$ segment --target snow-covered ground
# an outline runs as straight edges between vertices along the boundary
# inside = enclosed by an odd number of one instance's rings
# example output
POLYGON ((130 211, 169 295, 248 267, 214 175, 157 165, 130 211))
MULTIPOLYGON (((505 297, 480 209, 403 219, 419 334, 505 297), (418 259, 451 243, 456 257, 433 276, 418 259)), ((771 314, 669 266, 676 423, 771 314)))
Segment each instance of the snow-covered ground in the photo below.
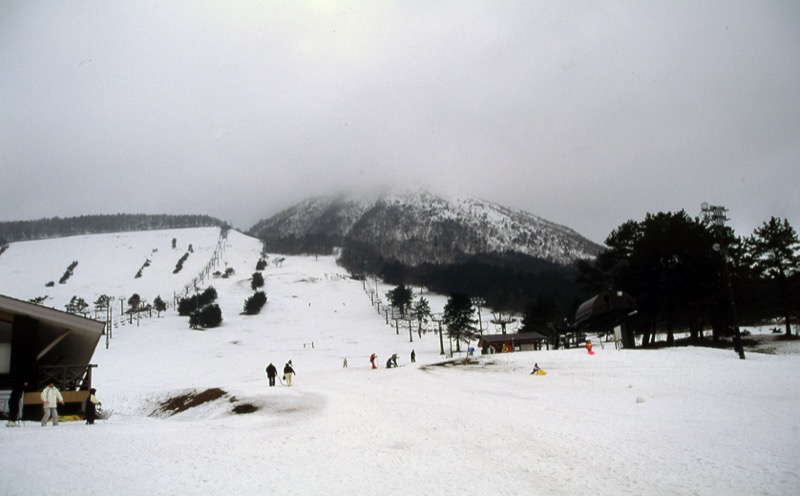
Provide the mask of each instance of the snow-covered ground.
MULTIPOLYGON (((174 312, 115 328, 107 350, 102 340, 93 359, 98 397, 114 416, 91 427, 78 420, 43 429, 36 422, 0 430, 0 495, 78 494, 139 495, 252 494, 335 495, 397 494, 590 495, 800 495, 800 437, 795 419, 800 408, 800 353, 782 346, 775 355, 750 352, 742 362, 733 351, 698 348, 620 351, 596 343, 594 357, 579 349, 480 356, 467 365, 454 360, 441 367, 438 335, 397 334, 372 307, 363 282, 351 279, 330 257, 287 257, 280 267, 271 263, 264 273, 269 301, 259 316, 240 316, 261 247, 258 241, 232 231, 220 252, 219 269, 235 268, 234 278, 209 280, 218 291, 224 322, 219 328, 196 332, 174 312), (220 398, 171 416, 159 412, 167 399, 215 388, 224 392, 220 398), (291 358, 298 374, 294 386, 268 388, 263 369, 270 361, 280 368, 291 358), (392 352, 399 354, 401 368, 386 370, 383 365, 392 352), (535 361, 549 373, 543 377, 528 374, 535 361), (370 370, 369 354, 379 354, 380 369, 370 370), (417 352, 417 363, 408 363, 412 348, 417 352)), ((179 292, 205 268, 217 247, 217 233, 213 228, 94 236, 13 244, 0 258, 0 293, 23 299, 48 295, 46 304, 60 308, 75 294, 91 302, 101 293, 128 296, 136 291, 149 300, 179 292), (80 263, 66 285, 44 288, 46 281, 57 280, 73 259, 80 263), (195 248, 181 274, 171 272, 189 242, 195 248), (133 276, 147 257, 153 260, 140 279, 133 276), (175 236, 179 249, 169 246, 175 236)), ((437 312, 446 298, 427 294, 437 312)), ((391 287, 379 286, 382 297, 391 287)))

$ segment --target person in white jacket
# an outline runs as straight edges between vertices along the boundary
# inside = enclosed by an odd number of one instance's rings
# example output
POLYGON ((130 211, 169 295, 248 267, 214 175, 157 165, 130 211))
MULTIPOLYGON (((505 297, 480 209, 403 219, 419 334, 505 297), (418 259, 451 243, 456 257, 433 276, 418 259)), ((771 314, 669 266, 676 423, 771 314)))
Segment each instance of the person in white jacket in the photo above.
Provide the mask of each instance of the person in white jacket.
POLYGON ((58 421, 57 404, 64 405, 64 400, 59 390, 55 386, 52 380, 47 387, 42 391, 41 396, 42 403, 43 405, 44 415, 41 422, 42 427, 45 427, 50 417, 52 417, 54 426, 58 426, 58 421))

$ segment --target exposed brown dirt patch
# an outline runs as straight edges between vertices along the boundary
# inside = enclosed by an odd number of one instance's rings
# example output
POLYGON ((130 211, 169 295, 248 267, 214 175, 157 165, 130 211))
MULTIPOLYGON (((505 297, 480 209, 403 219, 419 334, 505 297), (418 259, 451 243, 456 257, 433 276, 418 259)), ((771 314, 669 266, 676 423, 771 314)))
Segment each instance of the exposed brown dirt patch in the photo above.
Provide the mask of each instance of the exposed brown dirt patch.
POLYGON ((160 403, 159 409, 153 414, 157 416, 172 416, 198 406, 227 397, 229 402, 234 405, 232 411, 235 414, 246 414, 258 411, 258 407, 249 403, 241 403, 237 404, 239 400, 235 397, 229 397, 227 392, 219 388, 210 388, 201 392, 193 391, 178 395, 170 398, 160 403))
POLYGON ((160 408, 157 413, 171 416, 185 411, 189 409, 206 403, 215 401, 228 394, 220 388, 209 388, 202 392, 191 392, 170 398, 160 403, 160 408))

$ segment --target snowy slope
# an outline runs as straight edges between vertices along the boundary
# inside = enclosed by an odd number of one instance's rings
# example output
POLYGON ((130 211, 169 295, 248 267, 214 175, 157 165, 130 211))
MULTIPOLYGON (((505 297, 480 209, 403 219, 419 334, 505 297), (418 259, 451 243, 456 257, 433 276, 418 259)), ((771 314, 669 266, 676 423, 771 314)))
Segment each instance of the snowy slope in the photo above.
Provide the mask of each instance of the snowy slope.
MULTIPOLYGON (((101 345, 95 354, 95 383, 104 406, 115 411, 110 420, 89 427, 76 421, 42 429, 35 421, 22 428, 0 428, 0 494, 101 493, 119 495, 161 494, 430 495, 531 495, 797 494, 800 484, 798 435, 790 422, 800 407, 798 354, 750 354, 743 362, 732 351, 691 348, 623 352, 596 342, 594 357, 579 349, 479 356, 469 365, 440 366, 438 335, 397 334, 372 307, 363 282, 351 279, 328 257, 287 257, 281 266, 270 265, 265 272, 268 303, 258 316, 239 315, 261 247, 257 240, 231 231, 218 264, 236 268, 236 277, 211 280, 219 295, 224 321, 220 328, 194 332, 175 312, 116 328, 108 349, 101 345), (223 397, 173 416, 158 413, 161 402, 183 393, 221 388, 223 397), (280 367, 291 358, 298 373, 294 387, 267 387, 263 369, 271 361, 280 367), (401 368, 370 370, 367 356, 377 352, 381 365, 393 352, 400 355, 401 368), (528 375, 534 361, 549 372, 545 377, 528 375), (418 363, 408 363, 410 349, 417 351, 418 363), (236 415, 233 411, 244 406, 257 411, 236 415)), ((0 258, 0 292, 16 297, 41 294, 40 287, 64 261, 45 267, 43 253, 60 253, 77 240, 49 240, 49 249, 14 246, 0 258), (29 275, 14 284, 5 282, 20 271, 29 275)), ((98 235, 96 248, 65 257, 80 259, 74 283, 90 292, 113 286, 121 295, 143 290, 129 270, 120 270, 121 280, 112 280, 102 260, 137 269, 142 251, 104 253, 123 244, 98 235)), ((217 241, 214 229, 207 234, 182 232, 129 233, 126 244, 152 250, 175 237, 194 244, 195 254, 213 254, 217 241)), ((148 295, 182 287, 204 267, 197 255, 197 266, 178 278, 166 270, 153 270, 148 295)), ((445 301, 440 295, 425 295, 439 312, 445 301)), ((391 288, 380 285, 380 296, 391 288)))

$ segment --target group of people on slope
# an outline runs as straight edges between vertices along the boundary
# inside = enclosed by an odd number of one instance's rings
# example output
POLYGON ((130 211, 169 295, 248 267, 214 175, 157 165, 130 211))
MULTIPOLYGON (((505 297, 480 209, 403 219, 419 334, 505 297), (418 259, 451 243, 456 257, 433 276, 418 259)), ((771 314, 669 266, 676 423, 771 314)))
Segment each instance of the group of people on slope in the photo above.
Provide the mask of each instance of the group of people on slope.
MULTIPOLYGON (((43 411, 43 416, 41 420, 41 426, 44 428, 51 419, 54 427, 59 425, 58 405, 64 406, 65 402, 61 393, 55 385, 54 381, 50 381, 48 385, 43 389, 40 395, 43 411)), ((8 420, 7 427, 19 426, 18 422, 23 418, 23 396, 29 382, 24 380, 14 387, 9 398, 8 420)), ((101 402, 97 398, 95 388, 91 388, 84 405, 86 425, 92 425, 96 419, 101 402)))
MULTIPOLYGON (((289 360, 285 365, 283 369, 283 381, 285 381, 287 386, 292 386, 293 382, 293 377, 297 374, 293 368, 292 360, 289 360)), ((273 363, 269 363, 265 370, 267 375, 270 387, 275 387, 275 380, 278 375, 278 370, 273 363)))
MULTIPOLYGON (((398 358, 397 354, 394 354, 388 358, 386 364, 386 368, 393 368, 398 367, 398 358)), ((376 361, 379 355, 372 353, 369 358, 372 370, 377 368, 376 361)), ((416 352, 412 348, 410 355, 410 359, 411 363, 416 363, 416 352)))

